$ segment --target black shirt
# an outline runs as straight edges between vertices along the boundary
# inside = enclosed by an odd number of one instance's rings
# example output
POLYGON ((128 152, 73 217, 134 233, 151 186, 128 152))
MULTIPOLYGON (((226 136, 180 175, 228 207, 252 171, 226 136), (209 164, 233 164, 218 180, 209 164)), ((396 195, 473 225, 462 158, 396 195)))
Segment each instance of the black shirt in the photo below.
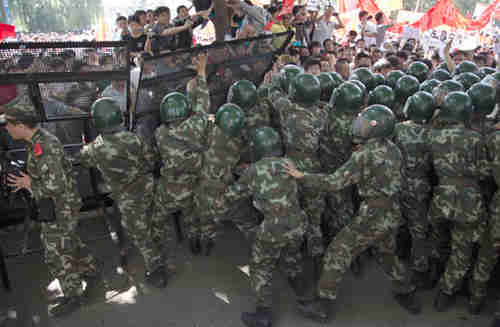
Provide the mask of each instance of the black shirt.
POLYGON ((135 38, 130 35, 125 35, 122 40, 128 41, 129 51, 132 52, 140 52, 144 51, 145 44, 147 39, 147 35, 142 34, 142 35, 136 38, 135 38))

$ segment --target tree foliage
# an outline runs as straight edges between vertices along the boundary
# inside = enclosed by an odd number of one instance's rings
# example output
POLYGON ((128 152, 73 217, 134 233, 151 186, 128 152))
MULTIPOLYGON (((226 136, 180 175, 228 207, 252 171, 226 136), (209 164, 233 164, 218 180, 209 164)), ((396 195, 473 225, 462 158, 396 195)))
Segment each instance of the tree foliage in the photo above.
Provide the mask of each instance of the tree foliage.
POLYGON ((11 15, 18 29, 33 32, 59 32, 80 30, 89 28, 95 23, 98 17, 102 15, 102 0, 39 0, 35 1, 31 0, 9 0, 9 7, 11 15))

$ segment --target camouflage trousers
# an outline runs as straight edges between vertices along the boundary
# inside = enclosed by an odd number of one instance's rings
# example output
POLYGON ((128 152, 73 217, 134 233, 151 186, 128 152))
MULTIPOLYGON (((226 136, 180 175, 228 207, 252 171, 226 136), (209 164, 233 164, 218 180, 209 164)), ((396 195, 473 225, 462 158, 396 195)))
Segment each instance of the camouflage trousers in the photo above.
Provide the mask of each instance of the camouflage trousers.
POLYGON ((400 203, 401 203, 402 215, 404 223, 404 228, 408 229, 411 236, 411 256, 410 263, 411 269, 420 272, 425 272, 429 270, 430 243, 428 239, 429 228, 428 215, 428 211, 431 198, 431 186, 428 180, 420 178, 406 178, 408 189, 403 190, 400 203))
POLYGON ((81 295, 83 291, 82 285, 82 281, 87 278, 95 276, 97 269, 94 257, 89 253, 85 243, 80 239, 75 230, 69 230, 66 224, 52 223, 41 223, 41 239, 44 246, 45 258, 49 273, 49 282, 56 278, 58 279, 65 296, 69 297, 81 295))
POLYGON ((307 242, 308 254, 312 257, 316 257, 323 256, 325 251, 323 233, 321 228, 322 224, 322 217, 326 206, 325 201, 325 193, 317 190, 318 189, 307 188, 300 184, 299 191, 299 198, 302 208, 308 216, 308 224, 305 235, 307 242))
POLYGON ((330 192, 326 194, 326 206, 323 217, 323 236, 325 240, 325 244, 329 244, 334 237, 347 225, 351 222, 355 214, 355 208, 353 198, 354 187, 348 187, 337 192, 330 192))
POLYGON ((352 261, 364 251, 371 247, 375 247, 377 262, 392 282, 393 286, 393 292, 399 294, 407 294, 415 291, 415 286, 411 284, 409 272, 404 264, 396 255, 395 235, 401 219, 399 208, 395 205, 392 209, 369 207, 366 203, 362 203, 358 214, 351 223, 341 230, 327 248, 323 263, 323 270, 321 278, 318 284, 318 295, 322 298, 335 300, 337 296, 337 289, 352 261))
POLYGON ((472 264, 472 259, 474 243, 478 241, 478 237, 480 222, 461 222, 448 220, 439 215, 436 215, 436 209, 432 205, 430 219, 431 228, 430 239, 432 248, 432 252, 431 256, 442 263, 446 262, 446 268, 444 273, 439 282, 440 290, 449 295, 455 294, 461 287, 465 276, 472 264), (448 242, 451 242, 451 251, 448 256, 448 242))
POLYGON ((498 242, 500 239, 500 192, 496 192, 490 204, 489 209, 490 215, 488 224, 484 224, 485 228, 478 228, 482 231, 479 243, 479 253, 473 270, 471 288, 471 302, 477 301, 481 301, 487 296, 488 283, 491 277, 491 274, 498 261, 500 243, 498 242))
POLYGON ((250 276, 251 286, 256 294, 256 305, 264 307, 272 307, 272 278, 274 273, 278 268, 281 260, 283 264, 283 270, 288 277, 296 277, 303 272, 301 248, 303 243, 303 230, 298 228, 296 231, 287 234, 286 240, 274 241, 262 236, 258 231, 255 242, 253 244, 250 265, 250 276))
POLYGON ((155 205, 152 218, 152 222, 151 239, 155 254, 154 260, 161 263, 171 264, 175 259, 175 246, 174 213, 181 211, 185 220, 184 223, 189 226, 193 220, 193 195, 191 190, 185 184, 177 184, 169 182, 160 181, 157 190, 154 201, 155 205))

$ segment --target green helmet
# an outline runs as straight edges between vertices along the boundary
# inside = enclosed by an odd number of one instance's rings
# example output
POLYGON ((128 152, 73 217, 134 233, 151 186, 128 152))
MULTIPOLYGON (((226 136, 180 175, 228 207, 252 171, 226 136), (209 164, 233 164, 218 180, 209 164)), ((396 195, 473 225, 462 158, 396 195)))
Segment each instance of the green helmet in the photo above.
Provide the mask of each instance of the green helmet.
POLYGON ((289 93, 291 100, 301 104, 313 104, 317 102, 320 98, 321 94, 321 88, 319 79, 311 74, 303 73, 298 75, 290 84, 289 93))
POLYGON ((464 123, 470 121, 473 111, 473 107, 471 98, 467 94, 463 92, 458 91, 456 92, 452 92, 447 95, 440 109, 439 115, 439 119, 442 120, 452 122, 462 122, 464 123))
POLYGON ((490 75, 495 73, 496 71, 495 69, 487 66, 484 66, 479 69, 485 76, 490 75))
POLYGON ((442 62, 437 68, 441 70, 445 70, 446 72, 451 73, 446 62, 442 62))
POLYGON ((384 85, 385 83, 385 78, 383 74, 377 73, 375 74, 374 75, 375 85, 377 86, 384 85))
POLYGON ((107 97, 96 100, 91 107, 91 115, 93 119, 96 129, 101 132, 111 132, 121 128, 123 122, 120 107, 114 99, 107 97))
POLYGON ((478 76, 474 74, 469 72, 465 72, 458 75, 454 76, 454 79, 461 83, 463 86, 465 91, 466 91, 473 85, 481 81, 481 80, 478 76))
POLYGON ((353 80, 349 80, 349 82, 351 82, 355 84, 362 90, 363 94, 364 98, 365 97, 368 95, 368 91, 366 87, 360 80, 355 80, 355 79, 353 80))
POLYGON ((421 84, 423 82, 426 80, 429 73, 429 69, 427 65, 425 63, 418 61, 411 63, 408 68, 408 74, 413 76, 417 78, 421 84))
POLYGON ((331 72, 329 73, 332 77, 334 82, 334 89, 341 85, 344 81, 343 77, 338 73, 336 72, 331 72))
POLYGON ((386 106, 390 108, 394 105, 395 99, 395 95, 393 90, 389 87, 385 85, 380 85, 370 92, 368 98, 368 104, 371 105, 378 104, 386 106))
POLYGON ((269 97, 270 95, 270 91, 272 87, 272 85, 270 84, 262 84, 257 90, 257 97, 260 99, 265 99, 269 97))
POLYGON ((495 88, 499 80, 500 82, 500 72, 495 72, 495 73, 488 75, 484 78, 482 82, 488 84, 493 87, 495 88))
POLYGON ((478 67, 475 63, 468 61, 463 61, 458 65, 456 66, 454 71, 453 74, 456 75, 457 75, 468 72, 476 74, 479 72, 479 68, 478 67))
POLYGON ((394 114, 388 107, 381 105, 372 105, 361 112, 354 121, 353 124, 352 131, 354 138, 365 140, 372 138, 382 138, 391 136, 394 129, 396 120, 394 114))
POLYGON ((362 82, 365 86, 368 92, 374 89, 376 85, 376 82, 373 74, 369 69, 365 67, 361 67, 354 70, 351 75, 349 79, 352 80, 358 80, 362 82))
POLYGON ((434 97, 430 93, 423 91, 419 91, 407 99, 403 112, 409 120, 418 121, 429 121, 433 116, 436 107, 435 104, 434 97))
POLYGON ((402 103, 406 101, 408 97, 414 94, 419 91, 420 85, 419 81, 416 77, 409 75, 407 75, 402 77, 397 81, 395 91, 397 99, 402 103))
POLYGON ((444 81, 448 80, 452 78, 450 73, 446 70, 442 69, 437 69, 432 73, 430 77, 431 79, 435 79, 439 81, 444 81))
POLYGON ((467 93, 471 99, 475 112, 484 115, 490 114, 493 110, 496 104, 496 93, 495 89, 491 86, 487 84, 483 83, 475 83, 467 92, 467 93))
POLYGON ((304 72, 303 68, 300 67, 292 64, 288 64, 283 67, 280 72, 280 83, 282 88, 285 93, 288 93, 291 82, 296 76, 304 72))
POLYGON ((247 111, 254 107, 257 102, 257 90, 255 85, 253 82, 246 80, 241 80, 234 83, 229 89, 227 98, 227 102, 236 104, 242 109, 247 111))
POLYGON ((406 75, 403 71, 398 70, 394 70, 389 73, 386 78, 386 84, 393 89, 395 89, 397 81, 402 77, 406 75))
POLYGON ((463 91, 463 87, 462 84, 455 80, 447 80, 442 82, 438 85, 438 86, 434 88, 432 93, 435 99, 436 103, 437 106, 440 107, 444 100, 447 95, 452 92, 457 91, 463 91))
POLYGON ((281 139, 279 135, 273 128, 269 127, 260 127, 253 130, 249 138, 249 145, 252 153, 253 161, 256 162, 266 157, 279 157, 283 155, 283 151, 282 146, 281 139))
POLYGON ((320 96, 321 101, 328 102, 330 98, 332 93, 336 86, 334 81, 333 78, 330 73, 323 72, 318 76, 319 82, 320 80, 321 94, 321 98, 320 96))
POLYGON ((160 117, 162 122, 165 123, 186 119, 190 116, 191 112, 191 107, 187 98, 184 94, 177 92, 171 92, 164 97, 161 103, 160 108, 160 117))
POLYGON ((439 85, 440 83, 440 81, 436 79, 431 79, 424 81, 420 86, 420 91, 424 91, 430 93, 432 93, 433 89, 439 85))
POLYGON ((335 111, 344 112, 359 112, 364 103, 364 96, 363 92, 355 83, 349 82, 345 82, 333 91, 332 96, 329 104, 333 106, 335 111))
POLYGON ((230 103, 226 103, 219 108, 216 114, 216 125, 227 135, 234 137, 238 137, 243 129, 245 125, 245 113, 240 107, 235 104, 230 103))

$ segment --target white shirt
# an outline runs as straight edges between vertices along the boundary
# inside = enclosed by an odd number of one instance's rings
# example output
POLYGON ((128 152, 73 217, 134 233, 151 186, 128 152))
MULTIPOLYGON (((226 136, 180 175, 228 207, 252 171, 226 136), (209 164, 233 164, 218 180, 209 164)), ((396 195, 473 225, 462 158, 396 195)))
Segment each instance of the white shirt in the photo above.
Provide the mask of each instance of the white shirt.
POLYGON ((338 28, 338 24, 327 20, 325 17, 318 22, 316 24, 315 31, 313 35, 313 41, 317 41, 321 43, 321 47, 323 47, 323 42, 328 39, 331 39, 333 35, 335 30, 338 28))
MULTIPOLYGON (((372 33, 376 34, 377 33, 377 29, 376 25, 372 24, 371 22, 367 22, 366 25, 365 33, 372 33)), ((365 37, 363 38, 365 41, 365 47, 368 48, 372 45, 376 45, 376 37, 365 37)), ((359 26, 359 33, 360 35, 363 27, 361 23, 359 26)))

